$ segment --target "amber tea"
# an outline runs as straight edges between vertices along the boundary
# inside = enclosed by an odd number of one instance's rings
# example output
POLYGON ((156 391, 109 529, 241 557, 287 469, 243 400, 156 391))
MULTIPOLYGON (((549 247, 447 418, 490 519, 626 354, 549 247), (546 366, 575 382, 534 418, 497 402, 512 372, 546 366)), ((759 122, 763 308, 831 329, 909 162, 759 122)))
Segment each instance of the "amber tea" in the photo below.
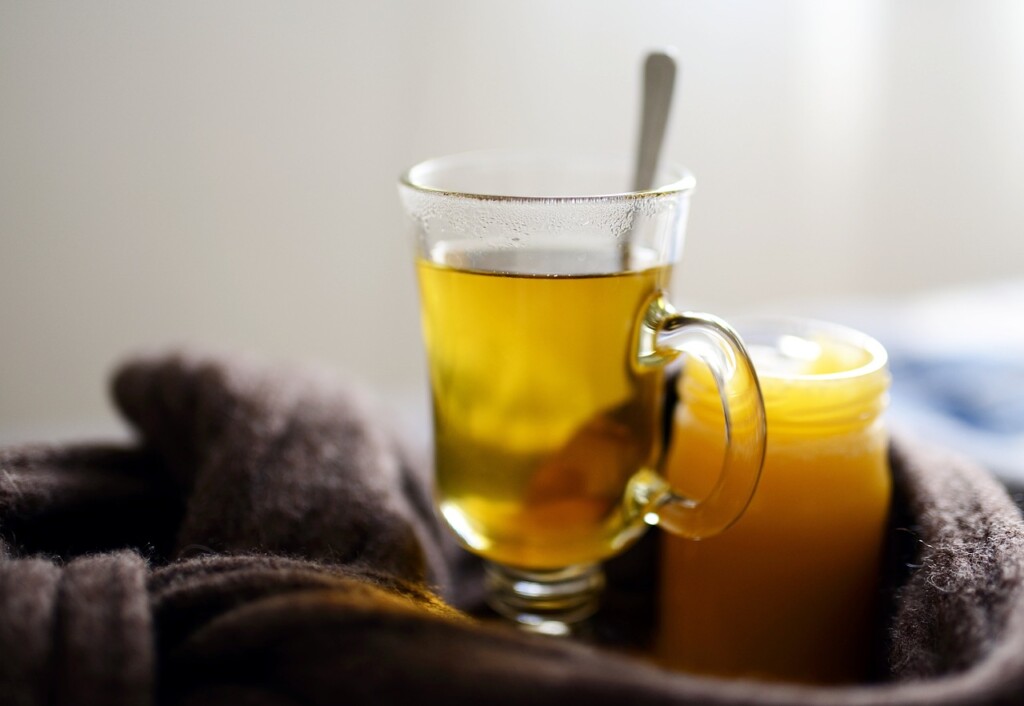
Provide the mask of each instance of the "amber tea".
POLYGON ((657 452, 656 421, 662 376, 660 368, 637 369, 631 362, 636 354, 636 326, 649 298, 665 285, 670 269, 642 253, 611 250, 460 251, 442 247, 441 262, 418 261, 424 331, 430 365, 435 423, 437 496, 442 515, 467 546, 495 562, 532 569, 551 569, 607 558, 637 532, 636 510, 627 501, 626 487, 633 476, 649 465, 657 452))

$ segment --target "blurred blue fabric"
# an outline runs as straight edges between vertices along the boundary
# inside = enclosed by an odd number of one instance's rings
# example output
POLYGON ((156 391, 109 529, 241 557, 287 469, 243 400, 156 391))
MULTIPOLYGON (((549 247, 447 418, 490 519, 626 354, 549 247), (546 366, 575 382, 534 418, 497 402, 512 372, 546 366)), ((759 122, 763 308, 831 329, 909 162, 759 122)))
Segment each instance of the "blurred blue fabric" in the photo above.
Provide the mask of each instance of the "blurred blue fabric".
POLYGON ((930 355, 920 351, 905 351, 894 347, 890 359, 893 378, 890 419, 894 427, 908 429, 918 436, 925 437, 971 456, 1008 482, 1018 485, 1024 484, 1024 357, 1013 359, 980 356, 947 358, 938 353, 930 355))
POLYGON ((1024 432, 1024 361, 993 358, 942 358, 897 354, 892 361, 891 369, 894 376, 893 395, 900 408, 929 410, 948 419, 964 429, 989 436, 994 440, 1011 438, 1024 432))

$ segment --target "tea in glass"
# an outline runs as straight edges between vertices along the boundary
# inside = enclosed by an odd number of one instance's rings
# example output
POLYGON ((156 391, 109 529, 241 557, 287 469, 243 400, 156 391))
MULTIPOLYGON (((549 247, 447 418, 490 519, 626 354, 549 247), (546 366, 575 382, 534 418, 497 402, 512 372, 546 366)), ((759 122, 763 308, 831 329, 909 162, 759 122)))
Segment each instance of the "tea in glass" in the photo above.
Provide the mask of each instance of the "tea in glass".
POLYGON ((422 315, 433 400, 437 501, 442 517, 466 548, 486 558, 490 605, 525 628, 563 635, 594 612, 602 582, 600 561, 624 549, 650 523, 658 523, 692 538, 716 533, 741 515, 755 489, 764 449, 764 413, 755 373, 738 336, 727 324, 708 315, 675 312, 666 300, 669 272, 679 257, 693 179, 684 169, 667 169, 653 190, 630 192, 631 161, 487 152, 424 162, 405 173, 399 186, 404 207, 413 220, 422 315), (659 473, 659 436, 665 365, 685 352, 707 361, 735 429, 717 491, 700 503, 676 494, 659 473))

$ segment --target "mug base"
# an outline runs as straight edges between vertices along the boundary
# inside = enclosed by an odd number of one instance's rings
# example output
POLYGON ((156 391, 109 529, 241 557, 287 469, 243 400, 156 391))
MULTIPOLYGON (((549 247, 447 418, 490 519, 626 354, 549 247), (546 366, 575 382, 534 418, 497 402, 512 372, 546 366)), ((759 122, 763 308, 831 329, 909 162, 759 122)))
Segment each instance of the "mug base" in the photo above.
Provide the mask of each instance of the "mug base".
POLYGON ((524 631, 557 636, 567 636, 580 633, 586 622, 596 611, 605 582, 602 568, 598 563, 577 565, 555 570, 529 570, 488 562, 486 566, 487 603, 499 614, 513 622, 524 631))

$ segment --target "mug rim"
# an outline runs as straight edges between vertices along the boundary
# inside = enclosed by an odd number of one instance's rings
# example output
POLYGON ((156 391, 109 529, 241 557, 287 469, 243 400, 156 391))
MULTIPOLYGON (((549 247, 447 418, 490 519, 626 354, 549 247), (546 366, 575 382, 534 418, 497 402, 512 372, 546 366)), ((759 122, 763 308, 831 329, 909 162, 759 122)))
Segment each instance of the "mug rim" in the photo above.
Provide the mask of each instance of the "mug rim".
POLYGON ((451 198, 490 202, 537 203, 567 202, 576 203, 624 201, 674 196, 692 191, 697 183, 690 170, 671 162, 663 162, 661 168, 672 175, 668 182, 645 190, 612 191, 608 193, 532 195, 499 194, 437 187, 426 184, 424 177, 441 169, 462 164, 510 161, 565 161, 600 160, 607 163, 628 161, 624 156, 595 153, 569 153, 535 150, 493 149, 457 153, 421 161, 404 171, 399 178, 400 185, 421 193, 451 198))

